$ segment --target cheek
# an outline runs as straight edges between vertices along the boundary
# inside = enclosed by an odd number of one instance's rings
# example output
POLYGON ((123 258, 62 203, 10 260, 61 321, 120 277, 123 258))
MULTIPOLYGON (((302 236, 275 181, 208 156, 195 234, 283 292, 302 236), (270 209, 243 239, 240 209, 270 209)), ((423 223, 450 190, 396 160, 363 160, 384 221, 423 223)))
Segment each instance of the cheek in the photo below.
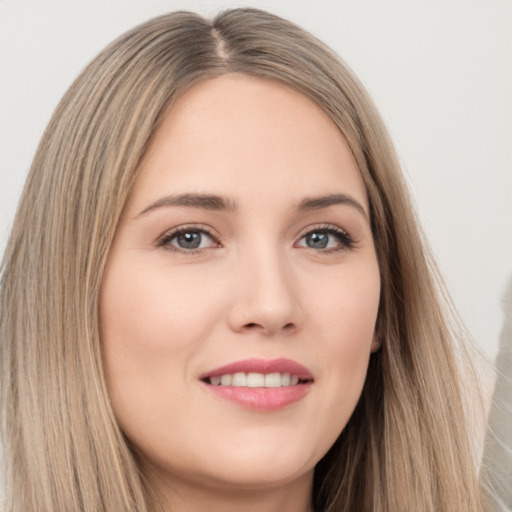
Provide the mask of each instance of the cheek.
POLYGON ((365 381, 371 348, 375 333, 375 325, 378 311, 380 294, 380 279, 377 264, 366 267, 359 272, 354 268, 330 283, 325 292, 314 297, 314 314, 316 315, 315 330, 318 336, 317 345, 322 367, 320 373, 323 377, 323 389, 327 390, 322 408, 326 416, 324 425, 330 425, 330 443, 335 440, 348 421, 359 399, 365 381))
POLYGON ((106 273, 103 287, 101 304, 102 336, 105 350, 113 349, 116 345, 125 350, 138 350, 147 355, 159 351, 179 354, 191 345, 191 341, 200 341, 203 335, 207 333, 211 322, 216 318, 215 302, 208 293, 198 293, 198 284, 187 273, 173 272, 166 272, 158 268, 140 267, 133 271, 133 265, 117 263, 115 269, 106 273))
MULTIPOLYGON (((316 292, 310 295, 310 308, 313 318, 316 318, 316 328, 322 333, 322 337, 329 346, 325 353, 347 352, 347 355, 360 353, 365 355, 369 351, 374 334, 380 298, 380 276, 377 263, 372 257, 369 262, 350 266, 337 273, 333 273, 329 279, 324 279, 322 288, 316 287, 316 292)), ((315 290, 311 283, 309 288, 315 290)))
POLYGON ((175 382, 186 382, 191 378, 188 374, 190 363, 198 349, 206 340, 218 315, 214 301, 210 294, 198 294, 196 284, 186 273, 172 273, 163 271, 161 267, 134 267, 132 261, 118 261, 106 272, 101 297, 101 333, 104 368, 111 399, 117 416, 122 425, 125 414, 127 419, 141 405, 148 409, 138 413, 149 414, 168 406, 167 401, 184 393, 185 389, 176 386, 175 382), (167 394, 155 391, 166 390, 167 394))

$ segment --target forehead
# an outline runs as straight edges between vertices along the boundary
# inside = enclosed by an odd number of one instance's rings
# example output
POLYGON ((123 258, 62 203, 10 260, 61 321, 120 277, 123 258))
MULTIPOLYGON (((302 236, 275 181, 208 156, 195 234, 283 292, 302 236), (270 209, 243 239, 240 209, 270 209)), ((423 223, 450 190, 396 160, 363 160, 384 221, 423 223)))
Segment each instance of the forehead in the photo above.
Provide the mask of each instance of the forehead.
POLYGON ((136 199, 164 192, 173 193, 202 192, 233 196, 248 194, 257 189, 260 194, 276 197, 273 191, 297 201, 304 195, 317 195, 348 191, 367 207, 366 191, 356 164, 343 136, 332 120, 309 98, 289 87, 274 81, 237 74, 229 74, 195 84, 181 96, 167 113, 155 135, 141 164, 140 173, 133 192, 136 199))

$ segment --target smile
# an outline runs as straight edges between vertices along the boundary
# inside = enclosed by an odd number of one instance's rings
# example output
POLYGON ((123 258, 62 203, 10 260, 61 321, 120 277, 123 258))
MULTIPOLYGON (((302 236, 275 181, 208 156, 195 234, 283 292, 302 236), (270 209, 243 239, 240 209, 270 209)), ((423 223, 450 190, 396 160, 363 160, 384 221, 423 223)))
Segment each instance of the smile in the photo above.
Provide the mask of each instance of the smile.
POLYGON ((249 359, 229 364, 211 371, 201 377, 201 381, 206 385, 207 389, 219 397, 234 403, 245 408, 262 411, 271 411, 283 408, 302 399, 310 390, 314 380, 310 371, 300 364, 288 359, 275 359, 271 360, 259 359, 249 359))
POLYGON ((264 388, 277 388, 281 387, 294 386, 300 383, 301 379, 296 375, 292 375, 289 373, 272 373, 268 374, 258 373, 249 373, 239 372, 232 374, 225 374, 221 376, 210 377, 208 380, 210 385, 219 386, 246 387, 253 388, 263 387, 264 388))

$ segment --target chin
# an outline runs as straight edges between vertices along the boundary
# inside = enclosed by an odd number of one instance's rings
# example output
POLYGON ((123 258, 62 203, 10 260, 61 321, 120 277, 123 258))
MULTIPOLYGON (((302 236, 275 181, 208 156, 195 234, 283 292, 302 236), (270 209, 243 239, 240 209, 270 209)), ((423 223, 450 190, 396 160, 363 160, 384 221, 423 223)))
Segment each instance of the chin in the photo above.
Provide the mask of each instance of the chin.
POLYGON ((258 490, 276 488, 298 480, 302 478, 306 479, 313 475, 314 465, 306 465, 298 466, 288 461, 271 460, 264 463, 247 461, 241 461, 228 467, 216 467, 214 472, 201 478, 201 482, 205 484, 205 478, 213 483, 217 486, 228 488, 235 488, 249 490, 258 490))
POLYGON ((287 445, 281 440, 278 447, 274 444, 251 443, 251 445, 239 446, 234 444, 229 446, 229 450, 223 449, 221 453, 217 454, 212 453, 205 465, 210 467, 209 473, 211 478, 227 486, 234 486, 242 488, 266 488, 282 485, 312 473, 316 462, 320 459, 322 454, 308 456, 304 448, 291 443, 287 445), (210 465, 213 460, 213 467, 210 465))

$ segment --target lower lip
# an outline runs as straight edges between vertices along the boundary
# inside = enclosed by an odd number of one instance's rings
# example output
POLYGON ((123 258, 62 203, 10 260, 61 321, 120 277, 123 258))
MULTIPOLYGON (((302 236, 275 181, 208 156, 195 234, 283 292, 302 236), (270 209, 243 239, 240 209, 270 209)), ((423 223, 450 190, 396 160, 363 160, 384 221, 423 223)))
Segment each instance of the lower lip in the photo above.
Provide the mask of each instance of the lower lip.
POLYGON ((224 399, 235 403, 245 408, 261 411, 272 411, 280 409, 300 400, 307 395, 311 388, 312 382, 290 386, 286 386, 275 388, 259 388, 224 386, 214 386, 209 384, 205 384, 209 390, 218 396, 224 399))

